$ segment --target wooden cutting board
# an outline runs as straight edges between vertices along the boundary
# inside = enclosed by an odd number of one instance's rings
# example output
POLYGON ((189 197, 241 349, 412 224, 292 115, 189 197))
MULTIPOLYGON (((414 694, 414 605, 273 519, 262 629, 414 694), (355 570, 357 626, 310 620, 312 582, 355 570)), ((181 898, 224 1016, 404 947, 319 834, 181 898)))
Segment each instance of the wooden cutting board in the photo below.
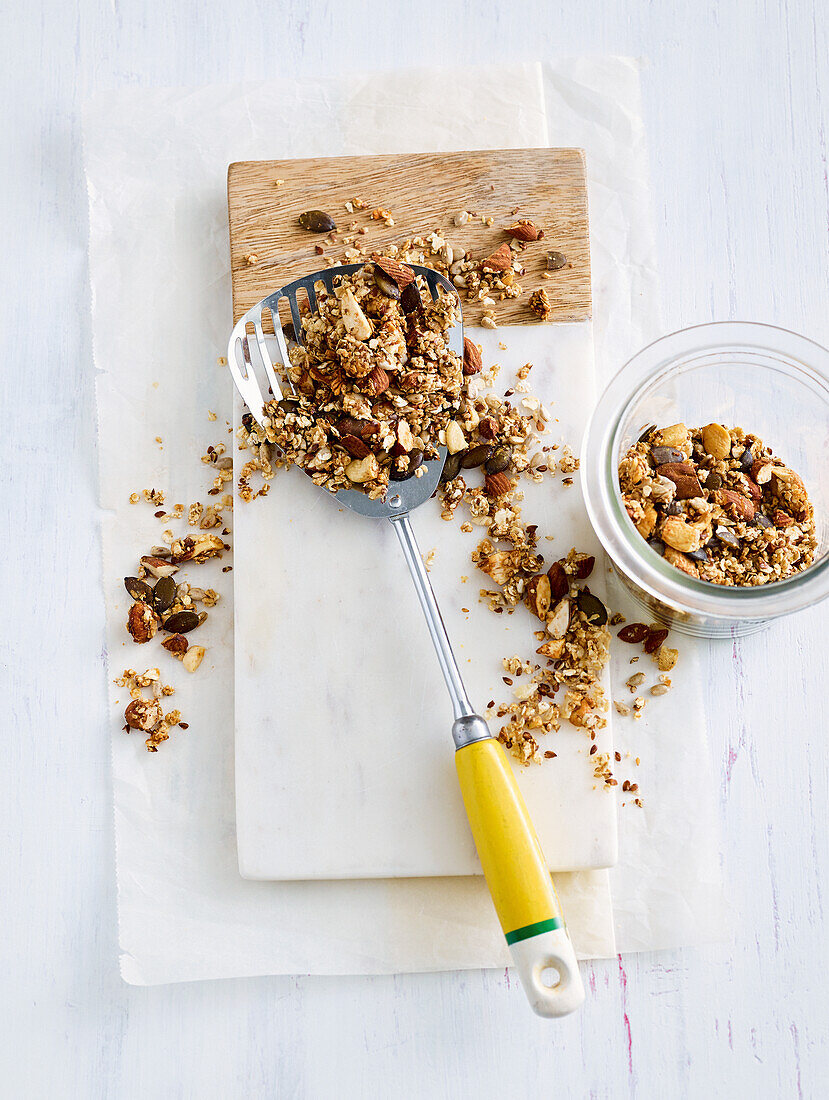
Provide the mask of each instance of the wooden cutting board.
MULTIPOLYGON (((463 248, 474 258, 486 258, 506 239, 503 229, 519 218, 529 219, 546 232, 543 241, 530 243, 521 256, 527 272, 518 279, 525 292, 518 298, 497 303, 498 324, 539 323, 527 304, 533 289, 546 288, 553 307, 551 321, 581 321, 591 317, 590 266, 585 162, 582 149, 528 149, 236 162, 227 170, 234 322, 264 296, 324 265, 325 256, 337 263, 358 261, 344 256, 345 247, 359 247, 366 256, 409 238, 438 231, 456 248, 463 248), (298 223, 299 214, 311 209, 325 210, 337 224, 336 240, 304 230, 298 223), (544 279, 547 251, 563 252, 569 264, 544 279), (455 227, 452 219, 465 210, 477 215, 464 225, 455 227), (393 227, 370 215, 380 209, 392 215, 393 227), (366 205, 349 213, 345 204, 356 200, 366 205)), ((463 300, 464 324, 474 325, 480 322, 481 305, 463 300)))

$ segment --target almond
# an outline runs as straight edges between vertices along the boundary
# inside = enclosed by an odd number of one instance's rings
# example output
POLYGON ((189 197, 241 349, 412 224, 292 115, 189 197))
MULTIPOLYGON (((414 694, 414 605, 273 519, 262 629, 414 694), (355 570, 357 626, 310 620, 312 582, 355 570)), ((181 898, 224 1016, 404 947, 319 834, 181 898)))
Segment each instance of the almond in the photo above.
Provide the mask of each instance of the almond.
POLYGON ((716 423, 711 423, 701 429, 703 447, 707 453, 718 459, 723 460, 728 458, 731 452, 732 440, 730 434, 726 428, 716 423))
POLYGON ((559 638, 563 639, 569 626, 570 612, 570 600, 566 597, 559 601, 553 613, 548 619, 546 625, 547 632, 554 638, 559 638))
POLYGON ((379 464, 375 455, 370 453, 361 459, 354 459, 345 469, 345 474, 350 481, 356 484, 361 484, 377 478, 379 471, 379 464))
POLYGON ((756 459, 752 466, 750 472, 752 478, 754 482, 761 486, 767 483, 771 480, 773 469, 773 464, 769 459, 756 459))
POLYGON ((687 523, 682 516, 670 516, 665 519, 660 530, 660 536, 667 546, 682 552, 690 552, 700 548, 702 540, 702 534, 701 530, 687 523))
POLYGON ((356 339, 362 341, 369 339, 373 331, 371 323, 365 315, 354 294, 349 286, 343 293, 340 299, 340 303, 342 319, 347 332, 356 339))
POLYGON ((714 492, 714 500, 719 504, 733 517, 749 521, 753 519, 755 512, 754 502, 750 498, 731 490, 721 489, 714 492))
POLYGON ((543 238, 544 235, 543 230, 539 230, 530 220, 522 219, 510 226, 505 231, 511 238, 526 242, 536 241, 543 238))
POLYGON ((675 486, 675 499, 681 501, 701 497, 702 492, 702 488, 699 481, 696 476, 687 477, 689 476, 676 475, 673 477, 667 476, 672 480, 675 486))
POLYGON ((155 728, 161 722, 163 715, 162 707, 158 700, 147 700, 139 698, 131 701, 127 706, 125 712, 125 720, 130 728, 148 732, 155 728))
POLYGON ((173 634, 162 641, 161 646, 180 659, 188 649, 188 643, 186 637, 182 634, 173 634))
POLYGON ((169 577, 174 575, 178 570, 178 566, 167 560, 154 556, 143 556, 140 560, 143 567, 149 574, 156 578, 169 577))
POLYGON ((470 338, 465 336, 464 341, 463 364, 463 374, 469 376, 479 373, 482 367, 482 356, 479 348, 470 338))
POLYGON ((340 442, 343 448, 354 458, 363 458, 370 453, 370 449, 363 440, 352 434, 347 434, 341 438, 340 442))
POLYGON ((187 650, 183 658, 183 665, 188 672, 195 672, 200 665, 206 652, 205 646, 197 645, 191 645, 187 650))
POLYGON ((134 641, 140 644, 146 643, 154 637, 157 632, 159 623, 159 617, 148 604, 142 601, 137 601, 132 604, 128 614, 127 628, 134 641))
POLYGON ((376 365, 367 377, 365 381, 365 389, 373 396, 378 396, 388 389, 390 382, 389 377, 385 370, 381 366, 376 365))
POLYGON ((505 473, 502 472, 498 473, 485 475, 485 491, 488 496, 496 498, 504 495, 512 489, 512 483, 509 477, 505 473))
POLYGON ((675 549, 669 545, 666 545, 664 554, 665 560, 687 574, 694 577, 699 577, 698 569, 694 562, 683 553, 675 549))
POLYGON ((565 643, 563 636, 562 638, 551 639, 537 648, 536 653, 545 657, 551 660, 558 660, 564 655, 565 643))
POLYGON ((528 608, 541 620, 545 620, 551 604, 551 587, 549 579, 545 574, 539 574, 530 578, 525 582, 524 591, 524 601, 528 608))
POLYGON ((655 528, 657 520, 657 511, 650 502, 644 504, 644 514, 640 520, 635 524, 638 531, 641 536, 646 539, 652 534, 655 528))
POLYGON ((457 454, 467 449, 467 441, 462 429, 456 421, 452 420, 447 425, 445 432, 446 446, 449 454, 457 454))
POLYGON ((747 477, 745 484, 746 490, 754 503, 756 505, 760 503, 762 499, 762 490, 756 482, 748 478, 747 477))
POLYGON ((697 472, 695 467, 690 462, 674 461, 658 464, 658 474, 669 478, 672 480, 679 476, 690 477, 696 477, 697 472))
POLYGON ((551 599, 553 604, 558 604, 561 599, 568 595, 569 591, 569 578, 561 562, 554 562, 546 572, 551 584, 551 599))
POLYGON ((380 255, 376 253, 372 253, 372 259, 377 266, 390 278, 395 282, 401 291, 415 279, 415 274, 412 268, 406 265, 401 264, 395 260, 380 255))
POLYGON ((482 269, 495 272, 505 271, 511 269, 513 264, 513 254, 508 243, 504 242, 494 253, 482 262, 482 269))
POLYGON ((478 430, 480 437, 488 442, 493 441, 497 436, 498 426, 494 418, 490 417, 484 417, 479 421, 478 430))

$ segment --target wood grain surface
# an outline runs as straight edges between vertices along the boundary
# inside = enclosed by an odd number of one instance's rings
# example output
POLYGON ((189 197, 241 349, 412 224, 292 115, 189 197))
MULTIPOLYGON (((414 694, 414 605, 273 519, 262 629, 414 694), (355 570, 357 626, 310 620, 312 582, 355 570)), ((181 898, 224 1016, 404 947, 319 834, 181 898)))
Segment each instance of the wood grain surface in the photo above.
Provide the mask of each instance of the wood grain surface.
MULTIPOLYGON (((528 243, 520 258, 527 272, 516 279, 525 290, 520 297, 499 302, 495 311, 499 324, 539 323, 527 304, 533 290, 543 286, 552 302, 552 321, 579 321, 591 316, 590 258, 584 153, 578 149, 521 149, 465 152, 238 162, 228 166, 228 197, 234 322, 255 303, 281 286, 321 268, 326 257, 338 262, 358 262, 359 257, 343 257, 344 247, 358 248, 367 255, 434 231, 478 260, 489 256, 508 238, 503 229, 522 217, 545 230, 544 240, 528 243), (299 225, 299 215, 308 210, 323 210, 338 226, 333 243, 326 234, 308 232, 299 225), (544 278, 548 250, 563 252, 569 264, 544 278), (453 217, 465 210, 477 215, 461 227, 453 225, 453 217), (393 227, 370 214, 381 209, 392 214, 393 227), (350 213, 344 205, 356 198, 367 205, 350 213), (317 245, 325 248, 325 257, 314 252, 317 245), (353 236, 353 245, 342 240, 353 236)), ((481 304, 462 299, 465 324, 480 322, 481 304)))

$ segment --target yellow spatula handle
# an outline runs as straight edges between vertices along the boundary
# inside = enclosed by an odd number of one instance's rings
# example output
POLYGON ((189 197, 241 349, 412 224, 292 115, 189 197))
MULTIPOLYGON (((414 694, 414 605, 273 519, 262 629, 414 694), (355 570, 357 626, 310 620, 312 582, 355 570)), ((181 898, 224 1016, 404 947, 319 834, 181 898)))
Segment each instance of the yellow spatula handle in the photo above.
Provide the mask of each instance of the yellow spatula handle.
POLYGON ((542 1016, 561 1016, 573 1011, 584 1001, 584 991, 572 943, 566 930, 560 905, 536 834, 510 764, 502 745, 491 737, 458 747, 455 757, 461 791, 476 847, 497 914, 525 989, 535 1011, 542 1016))

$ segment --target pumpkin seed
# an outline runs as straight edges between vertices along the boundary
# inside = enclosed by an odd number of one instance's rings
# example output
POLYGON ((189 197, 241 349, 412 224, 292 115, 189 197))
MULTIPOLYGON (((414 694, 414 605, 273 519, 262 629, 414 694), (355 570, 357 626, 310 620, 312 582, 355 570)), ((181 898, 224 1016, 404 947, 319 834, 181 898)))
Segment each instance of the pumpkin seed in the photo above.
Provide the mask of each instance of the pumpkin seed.
POLYGON ((547 269, 551 271, 559 270, 567 265, 567 259, 566 255, 558 251, 551 251, 547 253, 547 269))
POLYGON ((707 551, 704 546, 696 550, 686 552, 686 556, 695 561, 702 562, 708 562, 710 559, 707 551))
POLYGON ((675 448, 667 446, 654 446, 652 449, 652 456, 654 461, 657 466, 669 463, 684 462, 686 458, 683 452, 675 448))
POLYGON ((754 462, 754 457, 750 449, 746 448, 743 452, 740 461, 741 469, 748 474, 754 462))
POLYGON ((316 233, 325 233, 336 229, 336 225, 332 218, 325 211, 315 210, 311 210, 303 213, 299 216, 299 224, 308 231, 316 233))
POLYGON ((652 432, 656 429, 657 425, 654 423, 646 426, 638 438, 636 443, 643 443, 647 442, 652 432))
POLYGON ((665 514, 668 516, 677 516, 682 514, 682 507, 678 502, 674 501, 665 507, 665 514))
POLYGON ((738 548, 740 545, 740 540, 738 536, 728 528, 723 526, 718 526, 715 530, 715 534, 717 539, 724 544, 733 548, 738 548))
POLYGON ((200 618, 197 613, 190 611, 180 611, 168 617, 163 623, 162 626, 164 630, 172 634, 180 633, 181 634, 186 633, 192 630, 200 624, 200 618))
POLYGON ((480 444, 464 453, 461 463, 462 468, 471 469, 482 465, 487 462, 493 452, 493 448, 489 445, 485 444, 480 444))
POLYGON ((397 300, 401 298, 401 292, 397 282, 393 279, 375 263, 373 275, 375 284, 382 294, 389 298, 397 300))
POLYGON ((649 538, 646 543, 657 553, 661 556, 664 556, 665 550, 665 544, 660 538, 649 538))
POLYGON ((150 602, 153 594, 153 590, 150 585, 139 579, 134 577, 125 577, 124 580, 125 587, 129 595, 135 600, 140 600, 146 602, 150 602))
POLYGON ((168 609, 173 603, 176 598, 178 586, 172 576, 168 577, 163 577, 158 580, 153 590, 153 607, 158 612, 162 612, 168 609))
POLYGON ((722 477, 717 471, 711 471, 706 479, 705 484, 706 488, 713 491, 722 487, 723 481, 722 477))
POLYGON ((512 449, 504 444, 495 448, 485 465, 485 469, 487 473, 492 474, 499 473, 506 470, 510 466, 512 459, 512 449))
POLYGON ((754 522, 763 529, 767 529, 773 526, 772 521, 761 512, 755 512, 754 522))
POLYGON ((441 484, 455 479, 459 474, 463 457, 465 452, 460 452, 453 454, 449 454, 446 459, 441 476, 441 484))
POLYGON ((578 593, 576 600, 578 608, 585 616, 590 624, 596 626, 602 626, 606 624, 608 620, 608 613, 603 603, 586 588, 582 588, 578 593))
POLYGON ((389 474, 390 480, 399 481, 407 480, 412 477, 423 461, 423 454, 422 450, 415 450, 409 453, 409 462, 408 466, 405 470, 401 470, 393 463, 389 474))

